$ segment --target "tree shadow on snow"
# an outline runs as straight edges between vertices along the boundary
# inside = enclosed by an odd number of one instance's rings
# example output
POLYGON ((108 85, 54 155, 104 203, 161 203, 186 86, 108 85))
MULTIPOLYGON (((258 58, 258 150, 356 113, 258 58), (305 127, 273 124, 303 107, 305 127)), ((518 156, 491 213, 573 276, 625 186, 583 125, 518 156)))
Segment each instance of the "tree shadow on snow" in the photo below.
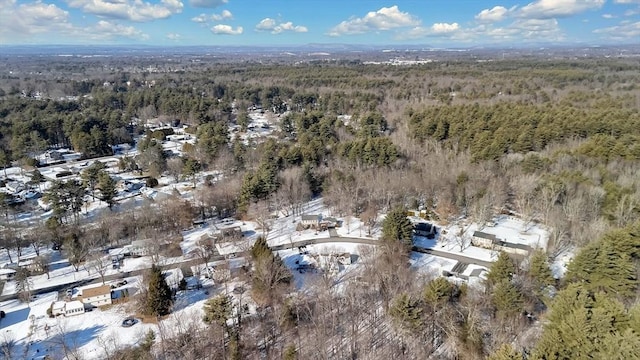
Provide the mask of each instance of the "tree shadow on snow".
POLYGON ((27 320, 31 309, 28 307, 26 307, 21 309, 10 312, 6 312, 5 318, 0 319, 0 329, 8 327, 13 325, 27 320))
POLYGON ((66 344, 67 348, 72 349, 76 349, 81 347, 87 344, 96 338, 100 332, 101 332, 107 328, 103 325, 96 325, 89 328, 84 329, 80 329, 62 333, 59 333, 52 338, 51 342, 55 344, 66 344))

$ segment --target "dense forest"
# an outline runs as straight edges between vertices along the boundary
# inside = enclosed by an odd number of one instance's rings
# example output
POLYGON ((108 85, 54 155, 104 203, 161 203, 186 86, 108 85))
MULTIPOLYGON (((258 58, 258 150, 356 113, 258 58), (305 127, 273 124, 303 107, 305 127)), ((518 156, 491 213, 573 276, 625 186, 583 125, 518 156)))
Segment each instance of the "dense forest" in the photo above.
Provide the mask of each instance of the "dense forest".
MULTIPOLYGON (((161 339, 113 352, 112 359, 348 359, 635 359, 640 355, 640 175, 640 62, 633 59, 544 60, 535 58, 483 62, 455 59, 410 66, 373 65, 335 61, 272 65, 254 64, 213 64, 175 72, 104 71, 102 64, 86 64, 82 76, 0 74, 0 167, 15 164, 38 168, 33 156, 48 149, 72 148, 89 158, 112 154, 112 145, 137 142, 138 156, 120 163, 154 179, 163 173, 190 174, 206 169, 219 169, 224 175, 220 181, 197 189, 198 203, 169 201, 142 209, 120 208, 88 225, 72 220, 40 225, 48 241, 60 242, 69 233, 96 246, 140 235, 176 234, 198 216, 260 217, 263 208, 296 207, 319 195, 336 214, 354 216, 374 224, 378 213, 392 214, 406 208, 425 208, 432 219, 444 224, 464 217, 482 223, 503 212, 549 227, 549 248, 523 260, 501 255, 491 268, 482 289, 451 283, 441 277, 420 275, 408 265, 410 247, 383 231, 385 245, 361 255, 364 269, 360 280, 342 289, 329 281, 317 283, 309 293, 294 292, 280 259, 259 241, 251 251, 251 267, 242 275, 250 279, 262 310, 256 315, 228 325, 229 303, 222 297, 213 297, 205 307, 206 318, 183 319, 182 328, 168 329, 161 339), (246 129, 248 108, 261 108, 278 119, 277 136, 247 144, 230 139, 229 126, 246 129), (185 159, 168 158, 157 143, 169 134, 147 130, 143 124, 159 120, 188 125, 186 131, 197 136, 196 144, 184 148, 185 159), (575 253, 564 278, 554 279, 549 266, 558 255, 575 253), (100 69, 101 76, 90 76, 92 65, 100 69)), ((3 202, 4 222, 14 208, 3 202)), ((9 231, 3 231, 3 244, 12 247, 9 231)), ((387 231, 394 224, 381 224, 387 231)))

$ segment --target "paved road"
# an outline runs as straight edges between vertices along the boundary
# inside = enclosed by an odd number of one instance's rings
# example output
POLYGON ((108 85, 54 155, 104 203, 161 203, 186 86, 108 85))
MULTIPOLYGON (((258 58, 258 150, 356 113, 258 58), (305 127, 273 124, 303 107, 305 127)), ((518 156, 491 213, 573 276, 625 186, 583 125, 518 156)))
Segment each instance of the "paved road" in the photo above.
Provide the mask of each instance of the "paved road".
MULTIPOLYGON (((321 238, 302 240, 270 247, 273 251, 277 251, 295 248, 308 245, 336 243, 351 243, 367 245, 378 245, 382 242, 378 240, 348 237, 332 236, 328 238, 321 238)), ((491 262, 484 261, 462 255, 454 254, 433 249, 414 246, 412 251, 433 255, 446 258, 465 263, 478 265, 490 268, 491 262)), ((41 294, 56 291, 63 291, 70 288, 92 284, 102 284, 101 278, 90 278, 66 284, 37 289, 31 293, 36 294, 41 294)), ((118 280, 126 277, 142 275, 147 269, 137 269, 132 271, 113 274, 105 276, 105 282, 109 281, 118 280)), ((163 266, 164 270, 174 269, 196 265, 200 263, 200 259, 189 259, 183 261, 163 266)), ((0 301, 18 298, 16 294, 0 296, 0 301)), ((211 262, 224 260, 226 258, 221 255, 215 255, 210 260, 211 262)))

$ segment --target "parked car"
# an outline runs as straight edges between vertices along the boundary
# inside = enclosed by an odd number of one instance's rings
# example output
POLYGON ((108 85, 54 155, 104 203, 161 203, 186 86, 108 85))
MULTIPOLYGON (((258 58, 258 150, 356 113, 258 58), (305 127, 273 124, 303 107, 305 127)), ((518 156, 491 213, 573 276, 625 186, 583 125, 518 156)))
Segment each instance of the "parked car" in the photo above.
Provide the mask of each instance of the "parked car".
POLYGON ((134 325, 139 321, 134 318, 125 318, 122 323, 122 327, 130 327, 134 325))

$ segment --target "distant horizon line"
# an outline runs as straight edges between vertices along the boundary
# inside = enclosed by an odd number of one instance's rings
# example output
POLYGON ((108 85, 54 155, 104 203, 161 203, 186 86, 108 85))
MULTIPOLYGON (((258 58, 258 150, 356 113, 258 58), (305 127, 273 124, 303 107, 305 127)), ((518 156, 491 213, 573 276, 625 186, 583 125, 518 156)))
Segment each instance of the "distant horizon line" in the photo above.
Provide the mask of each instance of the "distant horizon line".
POLYGON ((640 43, 622 43, 618 44, 604 43, 584 43, 580 42, 570 43, 550 43, 539 42, 535 43, 511 44, 482 44, 463 46, 464 45, 437 46, 430 44, 417 44, 413 43, 399 44, 369 44, 347 43, 316 43, 294 44, 254 44, 242 45, 226 44, 222 45, 210 44, 146 44, 142 43, 114 44, 4 44, 0 44, 0 48, 22 47, 37 48, 72 47, 86 48, 89 47, 106 48, 115 47, 138 47, 161 48, 215 47, 220 48, 281 48, 286 47, 293 48, 316 47, 342 47, 365 48, 387 48, 391 49, 402 48, 454 49, 468 49, 489 48, 512 49, 523 49, 544 47, 559 48, 569 48, 578 46, 583 47, 601 48, 620 47, 640 47, 640 43))

